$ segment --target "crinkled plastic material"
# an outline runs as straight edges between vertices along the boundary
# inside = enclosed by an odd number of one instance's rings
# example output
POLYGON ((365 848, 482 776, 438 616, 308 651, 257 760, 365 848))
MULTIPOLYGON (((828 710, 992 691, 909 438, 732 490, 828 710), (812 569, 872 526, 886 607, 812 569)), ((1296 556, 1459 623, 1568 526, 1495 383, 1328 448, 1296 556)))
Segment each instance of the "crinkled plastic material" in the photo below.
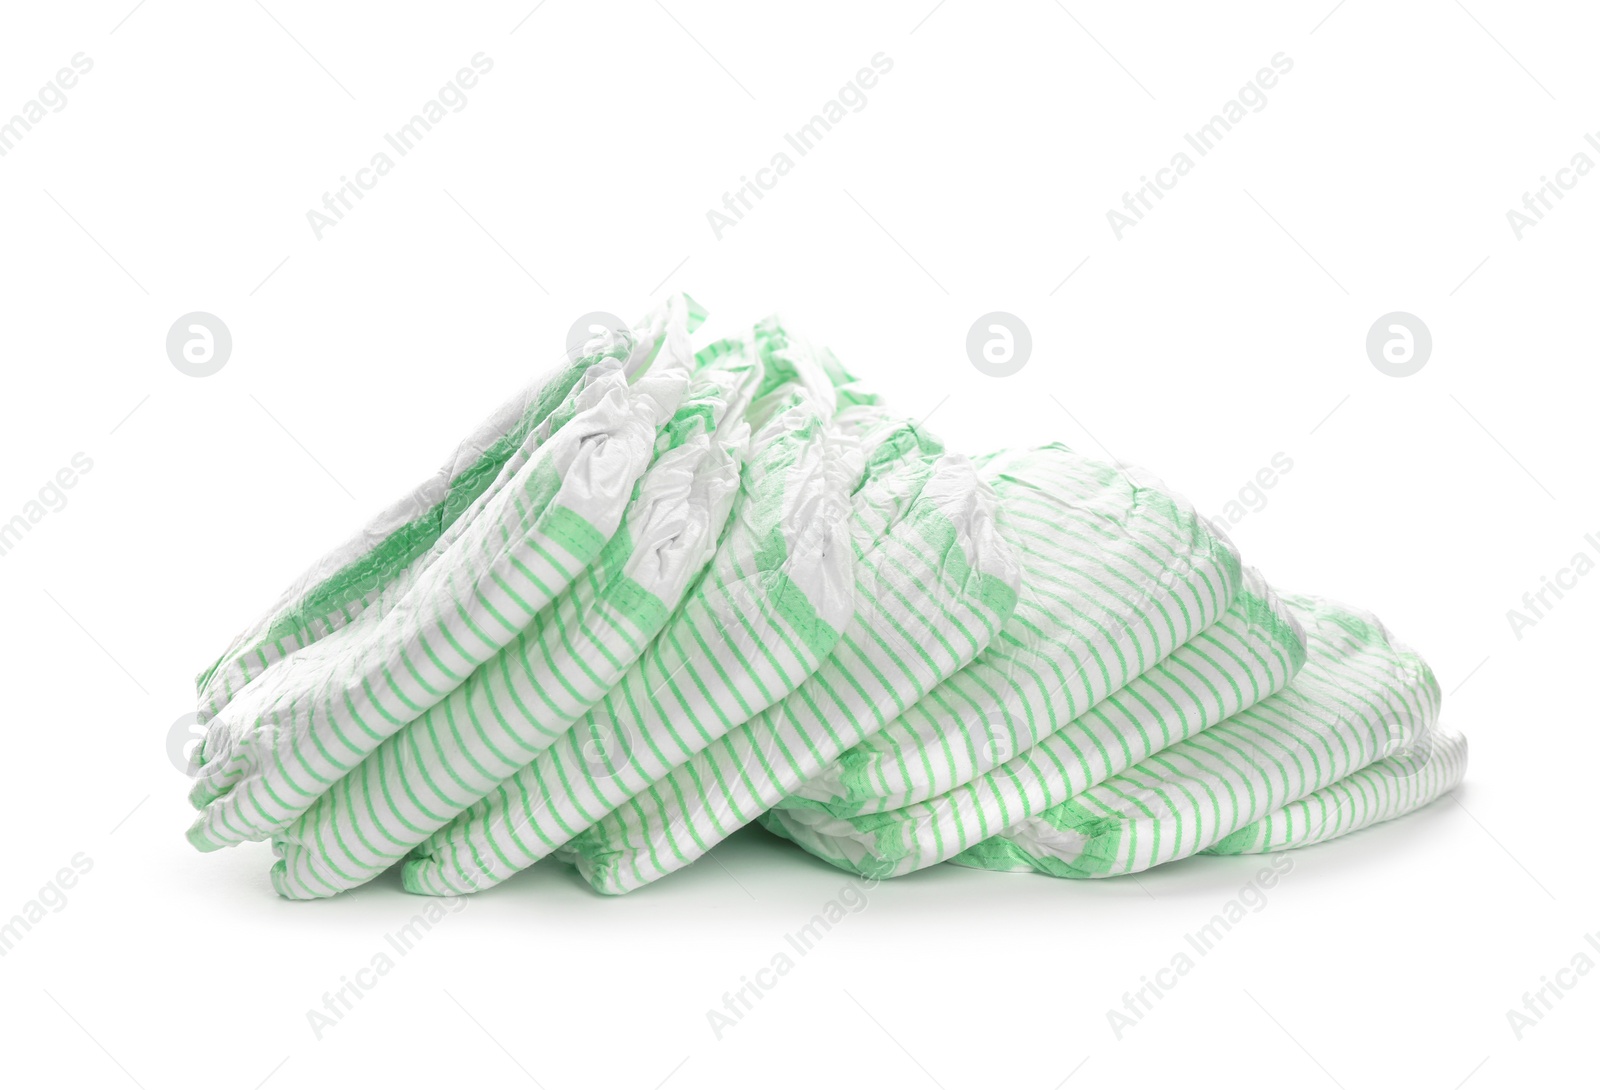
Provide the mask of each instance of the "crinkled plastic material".
MULTIPOLYGON (((684 600, 646 654, 574 729, 425 843, 404 866, 404 884, 416 893, 461 894, 499 882, 547 855, 739 725, 791 694, 833 650, 852 611, 855 555, 849 545, 849 491, 864 470, 859 441, 830 424, 835 408, 833 386, 808 348, 792 343, 777 323, 764 323, 750 339, 761 360, 762 382, 750 416, 757 429, 730 527, 704 577, 684 600)), ((715 353, 745 351, 744 346, 723 342, 715 353)))
POLYGON ((893 409, 834 358, 773 318, 695 352, 690 337, 706 316, 688 296, 672 296, 630 329, 604 333, 498 408, 433 475, 311 566, 196 679, 201 723, 189 841, 204 852, 257 839, 274 844, 273 887, 287 899, 323 898, 360 885, 397 864, 408 892, 450 896, 488 888, 547 858, 572 863, 598 892, 625 893, 684 867, 752 821, 846 871, 883 879, 945 862, 1082 879, 1132 873, 1188 856, 1272 852, 1311 845, 1416 811, 1451 790, 1465 776, 1466 740, 1438 724, 1440 692, 1427 665, 1369 614, 1309 597, 1280 597, 1210 522, 1153 478, 1052 445, 969 460, 893 409))
POLYGON ((739 467, 750 436, 744 413, 757 376, 753 364, 725 359, 696 373, 684 401, 657 436, 657 455, 636 484, 621 528, 602 549, 599 558, 506 645, 438 703, 387 739, 273 841, 281 860, 272 873, 275 886, 288 897, 326 896, 370 879, 533 759, 597 703, 656 638, 669 613, 712 554, 738 487, 739 467))
POLYGON ((995 492, 999 535, 1017 551, 1023 570, 1018 606, 999 637, 982 655, 877 734, 849 750, 800 788, 795 805, 817 803, 834 815, 895 809, 959 786, 1033 745, 1053 726, 1065 723, 1146 671, 1223 614, 1238 591, 1240 568, 1237 552, 1190 508, 1144 477, 1085 458, 1058 445, 991 456, 977 461, 978 476, 995 492))
POLYGON ((685 865, 790 793, 856 743, 875 732, 988 647, 1015 607, 1019 575, 1016 556, 994 527, 993 495, 966 458, 948 453, 922 429, 868 404, 843 411, 845 431, 860 435, 868 469, 853 498, 851 524, 856 581, 854 614, 829 658, 790 697, 734 730, 569 843, 570 856, 591 884, 606 893, 626 892, 685 865))
POLYGON ((352 621, 360 613, 394 600, 400 587, 439 555, 469 514, 509 477, 508 464, 513 469, 553 431, 576 388, 612 372, 618 363, 629 376, 646 366, 663 344, 668 316, 674 306, 683 306, 686 331, 693 333, 706 316, 693 300, 683 295, 662 305, 629 331, 610 331, 588 342, 576 357, 506 401, 461 443, 449 459, 434 475, 375 517, 359 533, 308 568, 254 624, 234 639, 226 652, 197 678, 201 723, 210 720, 233 696, 276 662, 352 621))
POLYGON ((189 831, 190 842, 204 850, 278 833, 386 738, 422 714, 515 637, 572 579, 594 562, 620 523, 633 487, 651 460, 658 431, 685 396, 691 364, 686 307, 681 299, 672 307, 660 356, 631 382, 623 359, 603 359, 546 423, 556 425, 540 443, 544 428, 535 429, 502 468, 504 483, 487 494, 436 543, 437 558, 399 580, 392 608, 363 610, 349 622, 270 666, 211 718, 198 757, 200 768, 190 798, 202 812, 189 831))

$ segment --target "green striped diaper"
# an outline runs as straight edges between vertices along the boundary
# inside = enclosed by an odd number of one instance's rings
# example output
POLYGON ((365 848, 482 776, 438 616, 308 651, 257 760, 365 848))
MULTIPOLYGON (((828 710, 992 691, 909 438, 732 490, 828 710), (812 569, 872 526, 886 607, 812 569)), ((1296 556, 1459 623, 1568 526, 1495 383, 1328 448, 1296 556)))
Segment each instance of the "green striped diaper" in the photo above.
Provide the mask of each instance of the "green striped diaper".
POLYGON ((1015 553, 1000 537, 993 522, 994 497, 967 459, 950 453, 918 426, 891 417, 873 403, 846 407, 839 416, 846 431, 861 436, 867 469, 852 498, 851 531, 856 580, 854 612, 831 655, 792 695, 730 732, 570 842, 565 854, 602 893, 623 893, 684 866, 790 793, 850 747, 878 730, 987 648, 1016 605, 1019 572, 1015 553))
MULTIPOLYGON (((1305 661, 1304 637, 1297 622, 1254 570, 1246 569, 1237 595, 1223 616, 1155 665, 1068 722, 1056 709, 1049 735, 999 766, 941 794, 892 811, 842 815, 833 808, 792 798, 763 816, 762 825, 840 868, 874 878, 897 876, 947 860, 1129 768, 1151 754, 1194 735, 1284 688, 1305 661)), ((1020 677, 993 697, 1017 705, 1038 699, 1038 682, 1020 677)), ((982 724, 995 718, 992 705, 972 708, 973 722, 982 724)), ((1036 568, 1025 555, 1023 602, 1036 568)), ((1041 702, 1041 715, 1052 716, 1052 708, 1041 702)))
POLYGON ((1385 756, 1414 745, 1435 728, 1440 697, 1431 669, 1369 614, 1316 599, 1296 596, 1284 598, 1307 635, 1306 663, 1285 689, 1187 740, 1161 750, 1134 767, 1016 825, 953 858, 955 863, 989 869, 1034 870, 1065 877, 1088 878, 1131 873, 1193 854, 1385 756))
POLYGON ((652 642, 689 583, 711 557, 731 506, 750 433, 743 414, 758 377, 753 360, 729 355, 696 372, 683 403, 657 436, 657 456, 635 486, 622 527, 603 548, 598 559, 506 645, 438 703, 388 738, 273 840, 280 858, 271 875, 278 891, 291 898, 326 896, 368 881, 548 747, 601 698, 652 642))
POLYGON ((1205 854, 1225 855, 1270 853, 1320 843, 1414 811, 1442 796, 1461 782, 1466 767, 1467 745, 1464 736, 1437 726, 1418 741, 1393 755, 1376 761, 1240 829, 1205 850, 1205 854))
POLYGON ((392 604, 401 588, 437 557, 464 525, 466 516, 509 477, 507 465, 517 465, 569 416, 573 392, 618 370, 632 376, 647 367, 664 342, 669 315, 681 307, 687 333, 704 322, 705 312, 689 296, 674 296, 629 330, 608 332, 591 339, 568 361, 506 401, 468 436, 435 474, 376 516, 363 529, 308 568, 256 622, 236 637, 225 652, 197 678, 200 722, 208 722, 231 698, 274 663, 351 622, 357 615, 392 604))
MULTIPOLYGON (((859 441, 829 424, 834 414, 833 388, 810 349, 769 321, 754 332, 763 378, 749 416, 757 428, 728 531, 704 576, 685 598, 650 648, 577 726, 420 846, 402 870, 405 887, 417 893, 461 894, 497 883, 544 857, 735 727, 792 693, 832 652, 851 613, 854 557, 849 545, 849 491, 864 470, 859 441)), ((726 342, 714 347, 718 352, 741 350, 726 342)))
POLYGON ((1166 657, 1218 618, 1235 598, 1241 569, 1237 552, 1185 503, 1136 471, 1121 470, 1053 445, 1036 449, 1004 452, 976 460, 978 475, 995 493, 997 531, 1021 558, 1022 580, 1017 608, 996 640, 981 655, 887 726, 854 747, 806 783, 779 808, 819 806, 835 815, 894 810, 968 782, 1036 743, 1166 657))
POLYGON ((688 340, 686 307, 680 298, 670 310, 662 349, 642 374, 630 377, 619 363, 575 392, 556 413, 563 421, 520 464, 493 496, 455 524, 462 527, 433 563, 406 583, 390 610, 367 612, 269 666, 213 716, 199 750, 199 771, 190 798, 201 813, 189 830, 189 841, 203 850, 271 836, 284 828, 386 738, 425 712, 522 631, 577 575, 594 562, 622 519, 632 488, 651 461, 658 429, 667 423, 685 395, 693 360, 688 340))
POLYGON ((878 880, 945 863, 1084 879, 1127 874, 1191 856, 1274 852, 1319 843, 1417 810, 1454 788, 1466 773, 1466 740, 1438 726, 1440 693, 1428 666, 1369 614, 1311 597, 1278 595, 1221 531, 1153 477, 1051 444, 968 459, 892 409, 835 357, 772 317, 697 349, 691 337, 706 315, 689 296, 672 295, 631 328, 600 333, 494 411, 436 472, 310 566, 195 679, 200 723, 188 840, 200 851, 269 840, 274 890, 293 901, 335 896, 395 867, 407 892, 452 897, 493 886, 548 858, 570 865, 599 893, 624 894, 686 866, 753 821, 840 869, 878 880))

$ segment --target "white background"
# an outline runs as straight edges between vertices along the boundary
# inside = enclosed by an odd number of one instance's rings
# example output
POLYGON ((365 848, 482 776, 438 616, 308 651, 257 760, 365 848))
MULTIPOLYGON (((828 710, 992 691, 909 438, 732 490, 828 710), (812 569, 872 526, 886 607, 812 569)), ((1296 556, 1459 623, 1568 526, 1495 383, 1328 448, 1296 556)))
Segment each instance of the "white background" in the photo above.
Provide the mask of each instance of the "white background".
POLYGON ((0 563, 8 718, 0 786, 8 852, 0 880, 0 919, 23 908, 79 852, 93 867, 0 964, 1 1067, 36 1083, 159 1087, 407 1085, 1059 1087, 1206 1085, 1440 1088, 1588 1084, 1600 973, 1584 979, 1518 1040, 1506 1016, 1600 931, 1591 829, 1596 712, 1590 696, 1600 577, 1584 579, 1519 639, 1506 616, 1600 531, 1594 485, 1594 260, 1600 176, 1588 176, 1519 241, 1505 216, 1600 128, 1592 12, 1496 0, 1200 5, 1033 0, 755 5, 698 0, 357 5, 121 2, 6 6, 0 14, 0 120, 82 51, 94 69, 0 161, 0 292, 6 364, 0 411, 0 522, 16 514, 80 451, 94 466, 0 563), (602 899, 561 866, 543 864, 455 912, 318 1041, 305 1017, 420 907, 391 876, 327 903, 287 904, 270 892, 265 844, 201 856, 185 844, 187 782, 166 756, 167 729, 192 706, 192 676, 309 561, 427 474, 487 410, 558 357, 569 323, 592 309, 632 316, 675 288, 696 294, 720 335, 778 309, 960 450, 1058 440, 1142 464, 1215 514, 1279 451, 1295 463, 1232 536, 1274 583, 1371 607, 1432 662, 1473 755, 1465 785, 1418 815, 1300 853, 1270 899, 1119 1041, 1105 1017, 1251 878, 1259 860, 1204 858, 1097 884, 939 867, 883 885, 718 1041, 705 1018, 841 888, 847 876, 754 829, 691 868, 623 899, 602 899), (480 50, 494 69, 337 227, 315 238, 307 213, 480 50), (1280 51, 1295 65, 1252 113, 1120 242, 1105 215, 1280 51), (705 215, 880 51, 893 71, 720 242, 705 215), (964 356, 968 325, 992 309, 1018 314, 1032 330, 1033 357, 1014 378, 986 378, 964 356), (195 309, 218 314, 233 332, 233 357, 214 378, 185 378, 165 358, 167 327, 195 309), (1386 378, 1365 357, 1367 328, 1395 309, 1418 314, 1434 333, 1433 358, 1415 377, 1386 378))

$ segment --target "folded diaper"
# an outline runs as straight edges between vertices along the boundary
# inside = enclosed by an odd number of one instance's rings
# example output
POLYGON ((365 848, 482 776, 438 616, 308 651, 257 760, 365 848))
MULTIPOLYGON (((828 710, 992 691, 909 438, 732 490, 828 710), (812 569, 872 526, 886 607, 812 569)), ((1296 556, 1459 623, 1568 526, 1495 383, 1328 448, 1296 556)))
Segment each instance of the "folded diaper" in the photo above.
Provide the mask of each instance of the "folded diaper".
POLYGON ((1437 726, 1439 690, 1425 663, 1367 614, 1309 597, 1280 598, 1220 532, 1156 480, 1052 445, 967 459, 891 409, 828 351, 810 345, 775 318, 695 351, 690 339, 705 313, 680 294, 628 329, 598 335, 475 428, 437 472, 311 566, 197 678, 200 744, 188 840, 203 852, 255 839, 274 843, 273 887, 290 900, 334 896, 398 864, 406 891, 451 896, 491 887, 548 856, 571 863, 601 893, 625 893, 683 867, 753 820, 846 871, 887 878, 943 862, 1082 878, 1128 873, 1193 855, 1272 852, 1315 843, 1417 810, 1452 789, 1465 774, 1466 741, 1437 726))
MULTIPOLYGON (((794 796, 761 817, 764 826, 841 868, 876 878, 896 876, 946 860, 1028 818, 1063 802, 1174 743, 1194 735, 1285 687, 1305 660, 1304 635, 1295 619, 1253 570, 1246 570, 1238 593, 1225 614, 1169 656, 1071 721, 1059 724, 1036 745, 968 783, 898 810, 850 816, 794 796)), ((1033 570, 1024 560, 1024 602, 1033 570)))
POLYGON ((1285 689, 1191 738, 1160 751, 1131 768, 961 853, 954 862, 991 869, 1032 869, 1066 877, 1088 878, 1135 872, 1200 851, 1279 808, 1302 799, 1391 752, 1412 745, 1435 727, 1439 702, 1438 686, 1428 666, 1369 614, 1298 595, 1285 600, 1307 634, 1306 663, 1285 689))
POLYGON ((686 332, 693 332, 705 319, 704 311, 688 296, 675 296, 628 331, 609 331, 588 341, 574 359, 512 396, 470 434, 436 473, 370 521, 360 532, 309 567, 262 617, 233 640, 226 652, 197 678, 200 722, 206 723, 238 692, 274 663, 348 623, 380 602, 392 604, 401 588, 442 551, 465 524, 465 516, 508 478, 507 465, 517 465, 569 416, 574 389, 619 369, 632 376, 648 365, 662 345, 672 308, 682 306, 686 332))
POLYGON ((791 696, 726 735, 569 843, 570 855, 589 882, 604 893, 624 893, 696 859, 833 761, 842 751, 880 729, 987 647, 1015 607, 1019 573, 1014 552, 995 531, 992 494, 966 458, 948 453, 928 433, 869 404, 842 411, 844 430, 860 436, 868 468, 853 497, 851 523, 856 578, 855 613, 830 657, 791 696))
POLYGON ((198 753, 199 771, 190 799, 202 812, 189 831, 190 842, 203 851, 277 833, 388 736, 426 711, 513 638, 596 557, 620 523, 633 487, 651 460, 658 428, 667 422, 683 398, 693 360, 688 341, 687 309, 680 298, 671 309, 663 349, 643 374, 630 379, 619 359, 596 363, 599 373, 558 410, 561 424, 524 459, 493 497, 479 507, 433 563, 407 583, 388 612, 369 611, 270 666, 212 718, 198 753))
POLYGON ((1407 814, 1428 804, 1458 785, 1465 772, 1468 745, 1462 735, 1438 726, 1410 746, 1389 757, 1382 758, 1228 835, 1204 852, 1219 855, 1269 853, 1318 843, 1407 814))
POLYGON ((897 809, 967 782, 1019 753, 1148 669, 1218 618, 1232 602, 1240 579, 1238 553, 1187 505, 1141 474, 1114 468, 1056 445, 1033 450, 1009 451, 976 460, 977 475, 995 492, 997 531, 1019 556, 1023 574, 1017 607, 998 638, 980 656, 879 732, 849 750, 805 784, 783 808, 819 805, 834 815, 897 809))
MULTIPOLYGON (((426 893, 464 893, 496 883, 539 860, 735 727, 792 693, 833 650, 853 608, 854 557, 849 540, 850 491, 864 470, 859 441, 833 426, 834 388, 811 350, 768 321, 750 339, 761 361, 762 381, 749 415, 758 426, 729 529, 704 577, 686 597, 650 648, 586 717, 538 757, 424 843, 403 868, 405 888, 426 893)), ((726 341, 714 348, 718 353, 744 350, 726 341)))
POLYGON ((714 366, 697 371, 682 404, 657 436, 657 456, 635 486, 623 524, 592 566, 538 614, 516 637, 437 704, 387 739, 273 840, 281 860, 272 872, 278 891, 296 898, 328 895, 367 881, 542 752, 593 706, 646 650, 690 582, 708 561, 725 524, 750 432, 743 415, 758 375, 752 359, 723 355, 714 366))

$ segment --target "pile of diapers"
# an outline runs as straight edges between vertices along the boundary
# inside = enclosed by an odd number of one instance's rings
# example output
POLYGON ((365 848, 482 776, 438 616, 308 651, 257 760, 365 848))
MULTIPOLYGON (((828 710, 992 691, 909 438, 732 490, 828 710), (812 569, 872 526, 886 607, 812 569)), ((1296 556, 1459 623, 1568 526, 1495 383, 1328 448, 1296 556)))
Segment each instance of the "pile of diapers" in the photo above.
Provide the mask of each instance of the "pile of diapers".
POLYGON ((1196 854, 1266 853, 1320 842, 1416 810, 1455 786, 1465 772, 1466 742, 1438 725, 1440 690, 1427 664, 1368 613, 1318 598, 1276 593, 1213 525, 1155 479, 1053 445, 966 458, 891 409, 824 350, 814 349, 775 319, 696 351, 690 339, 705 314, 679 294, 630 329, 603 332, 488 418, 434 475, 312 566, 197 679, 201 723, 189 840, 202 851, 270 838, 275 889, 289 899, 323 898, 360 885, 398 864, 407 891, 449 896, 485 889, 550 856, 573 865, 601 893, 625 893, 685 866, 752 821, 846 871, 881 879, 942 863, 1079 878, 1125 875, 1196 854))

